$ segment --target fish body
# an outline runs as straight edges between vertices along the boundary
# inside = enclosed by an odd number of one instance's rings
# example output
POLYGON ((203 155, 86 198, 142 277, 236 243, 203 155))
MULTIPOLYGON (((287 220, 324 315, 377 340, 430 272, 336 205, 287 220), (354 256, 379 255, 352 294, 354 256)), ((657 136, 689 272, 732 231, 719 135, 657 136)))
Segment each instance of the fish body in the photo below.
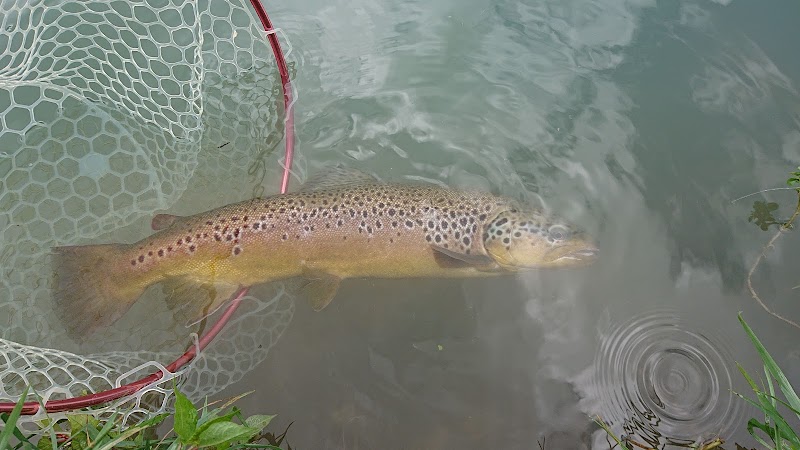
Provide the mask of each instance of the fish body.
POLYGON ((206 316, 242 287, 295 277, 308 279, 307 291, 316 310, 330 303, 342 279, 360 277, 402 278, 425 277, 474 277, 504 274, 532 268, 580 266, 593 262, 597 251, 581 232, 538 211, 519 207, 514 200, 486 193, 461 191, 430 185, 383 184, 362 174, 349 177, 320 176, 298 192, 235 203, 189 217, 158 215, 152 223, 157 232, 133 244, 113 244, 54 248, 56 302, 66 314, 72 335, 80 336, 119 318, 148 286, 161 282, 172 307, 184 310, 187 320, 206 316))

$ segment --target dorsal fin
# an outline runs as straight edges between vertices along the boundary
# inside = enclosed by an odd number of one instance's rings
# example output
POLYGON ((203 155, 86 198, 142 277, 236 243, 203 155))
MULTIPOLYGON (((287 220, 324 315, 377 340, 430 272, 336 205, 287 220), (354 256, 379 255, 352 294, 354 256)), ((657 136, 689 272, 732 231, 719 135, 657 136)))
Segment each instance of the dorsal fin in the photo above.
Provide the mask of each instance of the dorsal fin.
POLYGON ((372 184, 380 182, 376 177, 355 169, 337 165, 337 166, 323 170, 309 177, 299 190, 300 192, 307 191, 312 191, 342 187, 351 185, 364 184, 372 184))
POLYGON ((155 231, 163 230, 171 226, 178 220, 183 217, 169 214, 156 214, 152 219, 151 224, 151 228, 155 231))

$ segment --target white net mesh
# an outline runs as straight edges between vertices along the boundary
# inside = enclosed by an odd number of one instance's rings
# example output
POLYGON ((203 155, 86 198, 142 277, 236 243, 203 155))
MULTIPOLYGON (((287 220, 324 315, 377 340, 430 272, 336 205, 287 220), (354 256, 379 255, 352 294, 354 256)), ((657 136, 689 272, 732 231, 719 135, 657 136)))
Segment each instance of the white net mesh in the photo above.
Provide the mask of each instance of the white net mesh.
MULTIPOLYGON (((0 283, 0 401, 16 401, 25 384, 31 384, 45 400, 101 391, 133 379, 119 379, 122 374, 150 361, 166 364, 185 350, 192 330, 176 326, 165 306, 143 300, 149 323, 143 332, 134 307, 120 325, 84 345, 69 341, 51 306, 48 252, 53 245, 134 240, 143 237, 144 226, 159 209, 190 213, 262 192, 265 162, 282 138, 281 85, 264 31, 247 6, 239 0, 136 0, 71 2, 59 0, 0 1, 0 283), (223 180, 226 190, 216 188, 223 180)), ((196 399, 224 388, 262 361, 292 317, 293 301, 278 285, 253 291, 234 321, 186 375, 185 389, 196 399)), ((170 380, 134 398, 133 410, 146 411, 140 400, 172 388, 170 380)))

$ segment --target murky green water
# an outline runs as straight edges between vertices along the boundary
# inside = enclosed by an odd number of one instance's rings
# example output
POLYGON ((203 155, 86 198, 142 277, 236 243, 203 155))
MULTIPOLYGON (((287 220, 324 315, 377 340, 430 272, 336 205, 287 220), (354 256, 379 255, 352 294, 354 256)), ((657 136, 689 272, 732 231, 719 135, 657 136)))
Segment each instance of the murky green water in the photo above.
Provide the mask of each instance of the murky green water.
MULTIPOLYGON (((251 412, 280 414, 277 426, 294 422, 288 436, 294 448, 535 448, 544 437, 549 449, 609 448, 605 436, 587 417, 597 414, 639 442, 658 447, 720 437, 750 446, 744 424, 756 414, 730 392, 749 392, 733 361, 758 372, 758 361, 735 317, 740 310, 793 381, 800 377, 800 331, 767 315, 748 294, 745 283, 752 263, 774 231, 764 232, 747 220, 756 199, 780 203, 776 218, 787 218, 796 199, 791 191, 774 191, 733 202, 751 192, 784 185, 788 172, 800 163, 800 59, 796 51, 800 4, 795 1, 570 1, 440 0, 434 1, 299 0, 265 5, 291 42, 296 86, 297 173, 309 173, 340 162, 391 180, 424 180, 456 186, 485 188, 558 211, 596 235, 602 251, 601 261, 591 268, 486 280, 347 281, 333 303, 320 314, 299 302, 284 333, 274 333, 266 360, 221 395, 257 390, 241 403, 251 412)), ((124 202, 131 226, 108 233, 109 215, 76 217, 78 233, 45 228, 64 243, 137 239, 146 236, 149 212, 165 208, 184 215, 277 188, 280 168, 272 130, 278 126, 273 75, 257 68, 207 94, 213 110, 233 101, 251 106, 206 123, 204 151, 195 168, 182 160, 180 149, 165 159, 119 161, 102 155, 81 155, 75 172, 103 184, 101 172, 119 169, 121 182, 135 166, 151 178, 128 183, 152 187, 163 194, 124 202), (189 181, 159 176, 159 164, 186 164, 189 181), (235 121, 252 115, 252 123, 270 123, 266 129, 241 125, 251 140, 238 141, 235 121), (173 196, 172 184, 187 186, 181 196, 173 196), (261 89, 265 97, 247 96, 261 89)), ((793 232, 780 239, 752 280, 771 309, 800 322, 799 239, 793 232)), ((144 347, 158 341, 171 351, 184 346, 183 332, 120 335, 113 330, 103 335, 123 350, 164 350, 144 347)), ((135 306, 123 324, 169 329, 169 313, 151 303, 135 306)), ((19 213, 0 223, 17 246, 3 256, 29 269, 37 264, 15 256, 33 232, 14 231, 14 221, 25 222, 24 208, 8 205, 19 213)), ((253 352, 253 341, 229 339, 226 353, 236 367, 253 352)), ((30 338, 24 343, 53 346, 56 339, 44 332, 30 338)), ((6 292, 18 297, 41 286, 18 288, 9 281, 6 292)), ((28 314, 7 306, 9 324, 28 314)), ((248 337, 264 324, 238 325, 248 337)), ((145 136, 152 149, 164 143, 158 136, 145 136)), ((59 320, 51 315, 36 319, 51 325, 59 320)), ((8 280, 13 280, 15 267, 4 267, 8 280)))
MULTIPOLYGON (((396 282, 350 281, 330 309, 318 315, 298 306, 293 322, 267 361, 237 387, 258 389, 246 405, 279 413, 285 422, 295 420, 293 442, 307 448, 536 448, 536 440, 546 436, 549 448, 609 448, 604 436, 589 425, 586 414, 599 414, 644 442, 687 442, 720 434, 725 440, 749 443, 742 424, 754 413, 731 396, 729 389, 748 392, 732 361, 744 361, 757 370, 756 359, 735 318, 740 309, 795 380, 800 373, 799 331, 765 315, 745 291, 746 272, 770 235, 747 221, 755 196, 732 203, 736 198, 761 189, 782 186, 789 170, 800 164, 800 59, 792 48, 800 16, 797 2, 499 1, 307 2, 270 6, 278 23, 287 30, 298 54, 298 130, 301 164, 319 168, 331 161, 344 162, 396 179, 419 177, 455 185, 484 186, 562 211, 599 235, 603 260, 593 268, 569 273, 544 273, 511 280, 396 282)), ((773 309, 798 320, 797 237, 788 235, 753 279, 760 292, 773 309)), ((780 215, 787 216, 795 202, 792 192, 778 191, 765 196, 781 204, 780 215)))

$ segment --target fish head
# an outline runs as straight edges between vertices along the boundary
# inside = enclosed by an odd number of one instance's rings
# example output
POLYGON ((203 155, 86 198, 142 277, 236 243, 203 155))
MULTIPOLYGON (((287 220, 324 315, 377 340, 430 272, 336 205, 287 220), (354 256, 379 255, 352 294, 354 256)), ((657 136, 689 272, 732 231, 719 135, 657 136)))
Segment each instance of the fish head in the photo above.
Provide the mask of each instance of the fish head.
POLYGON ((483 243, 486 253, 499 265, 507 270, 517 270, 537 268, 556 268, 577 267, 589 265, 597 259, 598 249, 584 232, 562 220, 547 216, 537 211, 513 207, 499 213, 484 226, 483 243))

